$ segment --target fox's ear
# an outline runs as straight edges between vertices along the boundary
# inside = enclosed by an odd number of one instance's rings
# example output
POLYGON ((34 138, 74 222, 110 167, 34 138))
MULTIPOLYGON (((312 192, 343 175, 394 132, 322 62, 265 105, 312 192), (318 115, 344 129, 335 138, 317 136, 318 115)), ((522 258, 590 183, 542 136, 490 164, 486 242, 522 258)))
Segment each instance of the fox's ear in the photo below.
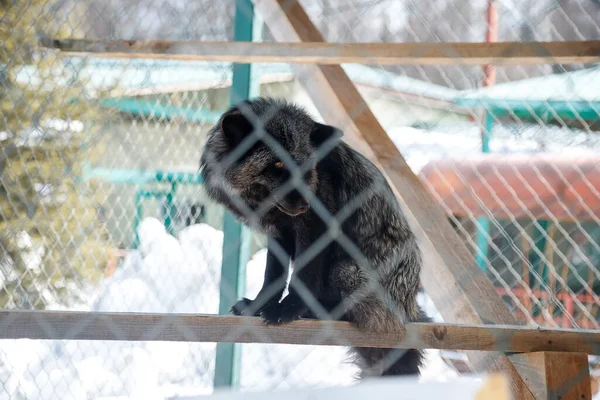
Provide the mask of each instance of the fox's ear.
POLYGON ((344 133, 339 129, 335 127, 318 123, 316 122, 311 133, 311 140, 316 147, 320 147, 323 143, 329 140, 333 141, 335 145, 340 140, 344 133))
POLYGON ((222 115, 220 126, 223 134, 232 148, 236 147, 245 137, 251 134, 254 128, 251 122, 243 115, 239 109, 235 108, 222 115))

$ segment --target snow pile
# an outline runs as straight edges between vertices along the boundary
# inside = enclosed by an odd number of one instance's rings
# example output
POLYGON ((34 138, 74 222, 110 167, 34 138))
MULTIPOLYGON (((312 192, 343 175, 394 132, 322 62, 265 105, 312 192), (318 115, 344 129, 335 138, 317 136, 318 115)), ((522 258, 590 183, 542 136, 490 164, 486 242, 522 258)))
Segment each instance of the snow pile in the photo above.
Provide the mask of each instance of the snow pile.
MULTIPOLYGON (((0 380, 4 386, 0 398, 71 399, 163 399, 177 396, 206 394, 212 392, 215 344, 148 342, 28 341, 28 340, 0 342, 0 380)), ((87 310, 94 311, 189 313, 217 313, 223 233, 204 224, 194 225, 185 229, 175 238, 167 234, 161 223, 152 217, 141 222, 139 230, 140 249, 129 253, 120 269, 110 278, 105 280, 94 294, 87 310)), ((354 382, 355 367, 347 362, 346 349, 341 347, 320 347, 281 345, 244 345, 242 353, 241 389, 260 390, 283 388, 346 385, 354 382)), ((248 263, 247 296, 253 298, 260 288, 266 262, 266 250, 260 250, 248 263)), ((428 364, 422 379, 443 379, 457 374, 443 362, 436 351, 428 353, 428 364)), ((436 312, 426 302, 421 301, 431 315, 436 312)))

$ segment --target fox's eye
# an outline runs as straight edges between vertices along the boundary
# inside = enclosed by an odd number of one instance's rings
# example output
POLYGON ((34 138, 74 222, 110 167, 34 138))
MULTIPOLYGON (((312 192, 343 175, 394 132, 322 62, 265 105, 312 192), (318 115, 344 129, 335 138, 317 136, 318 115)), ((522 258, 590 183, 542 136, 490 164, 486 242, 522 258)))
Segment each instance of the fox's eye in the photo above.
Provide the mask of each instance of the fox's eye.
POLYGON ((274 164, 276 168, 282 168, 284 167, 284 163, 280 161, 278 162, 277 162, 274 164))

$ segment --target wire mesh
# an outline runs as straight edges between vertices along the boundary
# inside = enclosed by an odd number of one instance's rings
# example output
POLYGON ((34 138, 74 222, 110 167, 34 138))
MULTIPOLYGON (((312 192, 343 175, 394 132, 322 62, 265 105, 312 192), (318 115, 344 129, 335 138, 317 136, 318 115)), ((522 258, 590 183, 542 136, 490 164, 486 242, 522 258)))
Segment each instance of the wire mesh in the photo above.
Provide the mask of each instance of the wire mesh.
MULTIPOLYGON (((0 269, 2 309, 185 313, 218 314, 224 243, 224 208, 208 199, 197 168, 208 134, 229 106, 233 71, 228 63, 94 57, 60 57, 39 47, 38 40, 44 37, 143 40, 233 40, 235 2, 161 0, 149 2, 101 0, 76 1, 62 0, 34 1, 0 0, 0 66, 0 269)), ((597 176, 600 69, 581 65, 552 65, 496 68, 497 87, 480 92, 485 70, 467 66, 437 67, 344 65, 344 69, 411 167, 441 207, 503 299, 523 325, 598 329, 599 181, 597 176)), ((215 345, 180 342, 0 341, 0 398, 68 399, 130 397, 175 398, 212 392, 215 369, 215 345)), ((314 0, 300 2, 328 42, 381 42, 480 41, 485 39, 487 1, 314 0)), ((240 385, 244 390, 351 384, 358 369, 346 361, 345 348, 255 344, 242 347, 240 385)), ((498 0, 499 40, 591 40, 600 38, 600 4, 593 0, 564 2, 498 0)), ((293 68, 286 64, 252 64, 253 94, 285 99, 302 106, 320 122, 324 121, 293 68)), ((364 205, 365 197, 352 198, 337 214, 327 210, 297 176, 276 194, 296 189, 311 200, 311 210, 328 223, 327 235, 315 245, 321 249, 334 240, 359 264, 371 264, 358 245, 339 230, 346 218, 364 205)), ((252 300, 260 292, 267 259, 267 236, 253 233, 244 295, 252 300)), ((443 379, 461 372, 460 362, 449 353, 428 351, 423 379, 443 379)), ((431 318, 442 320, 428 295, 421 291, 417 300, 431 318)), ((294 167, 296 162, 268 136, 263 138, 286 165, 294 167)), ((302 284, 296 289, 315 314, 324 311, 302 284)), ((367 293, 389 302, 376 279, 367 293)), ((267 28, 256 25, 255 37, 273 41, 267 28)), ((319 252, 313 249, 293 265, 297 270, 319 252)), ((269 118, 249 116, 260 128, 269 118)), ((196 333, 182 325, 181 332, 193 339, 196 333)), ((324 147, 317 155, 325 159, 333 149, 324 147)), ((322 331, 323 338, 335 337, 335 332, 322 331)), ((243 330, 230 332, 233 339, 243 330)))

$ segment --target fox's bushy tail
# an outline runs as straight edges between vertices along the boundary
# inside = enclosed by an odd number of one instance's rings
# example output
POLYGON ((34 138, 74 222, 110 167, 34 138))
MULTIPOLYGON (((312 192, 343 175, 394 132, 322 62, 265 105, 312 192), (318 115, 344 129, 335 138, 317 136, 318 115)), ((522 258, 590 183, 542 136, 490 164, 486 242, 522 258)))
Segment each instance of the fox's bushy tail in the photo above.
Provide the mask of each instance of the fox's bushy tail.
MULTIPOLYGON (((353 362, 359 367, 360 371, 359 377, 362 378, 374 376, 391 376, 420 375, 420 371, 424 360, 424 351, 417 349, 377 348, 350 348, 350 354, 353 362)), ((421 311, 417 322, 431 322, 431 319, 421 311)))

